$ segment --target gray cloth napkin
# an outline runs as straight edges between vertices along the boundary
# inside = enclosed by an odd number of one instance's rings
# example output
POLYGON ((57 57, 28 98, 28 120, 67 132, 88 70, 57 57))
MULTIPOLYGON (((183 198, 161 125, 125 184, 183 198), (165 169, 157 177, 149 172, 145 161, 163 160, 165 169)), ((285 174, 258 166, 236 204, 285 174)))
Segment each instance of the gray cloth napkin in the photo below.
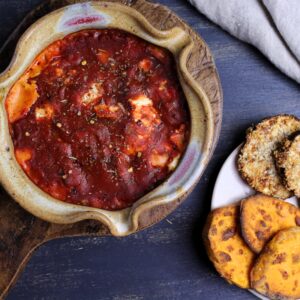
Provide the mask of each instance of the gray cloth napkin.
POLYGON ((236 37, 255 46, 276 66, 287 75, 300 83, 300 0, 189 0, 197 9, 211 20, 236 37))

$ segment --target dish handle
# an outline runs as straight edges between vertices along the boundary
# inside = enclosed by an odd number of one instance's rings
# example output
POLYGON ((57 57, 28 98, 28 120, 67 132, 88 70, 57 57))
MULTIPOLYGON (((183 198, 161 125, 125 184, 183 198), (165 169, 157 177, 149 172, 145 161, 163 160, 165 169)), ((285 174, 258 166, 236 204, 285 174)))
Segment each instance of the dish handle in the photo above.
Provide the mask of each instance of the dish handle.
POLYGON ((49 240, 66 237, 81 236, 105 236, 110 235, 108 228, 96 220, 89 220, 67 225, 59 225, 50 223, 37 218, 27 212, 18 205, 0 186, 0 262, 0 299, 4 299, 10 289, 15 283, 36 249, 41 245, 49 240))

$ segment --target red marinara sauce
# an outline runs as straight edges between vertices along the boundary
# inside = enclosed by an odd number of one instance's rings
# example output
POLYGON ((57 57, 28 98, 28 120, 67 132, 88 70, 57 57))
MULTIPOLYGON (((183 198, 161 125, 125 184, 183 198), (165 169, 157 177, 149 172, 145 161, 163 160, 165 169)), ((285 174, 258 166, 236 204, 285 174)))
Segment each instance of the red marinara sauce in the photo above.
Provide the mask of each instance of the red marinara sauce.
POLYGON ((42 52, 10 90, 5 102, 17 161, 31 180, 44 191, 54 197, 65 202, 111 210, 117 210, 131 206, 135 201, 165 180, 176 167, 187 145, 190 131, 190 121, 186 101, 177 78, 176 65, 172 55, 169 51, 153 45, 129 33, 115 29, 103 29, 101 30, 85 30, 71 34, 53 43, 42 52))

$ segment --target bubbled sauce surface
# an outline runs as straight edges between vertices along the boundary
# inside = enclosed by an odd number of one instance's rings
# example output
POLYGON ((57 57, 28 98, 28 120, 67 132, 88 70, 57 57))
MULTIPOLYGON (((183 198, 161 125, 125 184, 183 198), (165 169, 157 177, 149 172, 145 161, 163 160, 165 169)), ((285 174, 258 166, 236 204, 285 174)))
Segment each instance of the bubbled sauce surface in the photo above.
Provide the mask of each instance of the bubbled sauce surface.
POLYGON ((6 100, 6 107, 17 160, 30 179, 43 190, 55 198, 66 202, 111 210, 126 208, 166 179, 175 168, 186 147, 189 138, 190 124, 186 101, 177 78, 176 64, 171 53, 124 31, 113 29, 87 30, 71 34, 47 47, 35 60, 10 91, 6 100))

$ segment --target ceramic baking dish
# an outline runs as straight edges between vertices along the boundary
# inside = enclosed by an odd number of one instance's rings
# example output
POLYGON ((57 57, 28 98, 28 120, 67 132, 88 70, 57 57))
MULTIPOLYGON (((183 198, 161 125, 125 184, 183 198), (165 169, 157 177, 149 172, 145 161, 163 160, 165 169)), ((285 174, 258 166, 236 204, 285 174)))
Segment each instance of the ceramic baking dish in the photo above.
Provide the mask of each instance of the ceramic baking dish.
POLYGON ((98 2, 89 2, 67 6, 51 13, 39 20, 28 29, 21 38, 17 46, 12 62, 5 72, 0 75, 0 180, 2 185, 21 206, 36 216, 50 222, 62 224, 73 223, 81 220, 90 219, 98 220, 107 225, 113 235, 118 236, 123 236, 133 233, 138 229, 139 217, 144 211, 159 205, 177 201, 188 194, 198 181, 208 161, 213 141, 213 118, 211 105, 206 95, 189 73, 186 66, 187 59, 193 46, 193 42, 189 36, 183 29, 176 27, 167 31, 158 31, 139 13, 135 10, 126 6, 114 3, 98 2), (161 185, 137 201, 132 207, 117 211, 108 211, 100 209, 70 204, 54 199, 36 186, 26 175, 16 161, 5 108, 5 98, 11 87, 25 71, 36 56, 52 42, 70 33, 89 28, 104 28, 109 27, 122 29, 138 36, 152 43, 170 50, 173 54, 177 63, 178 76, 187 100, 191 118, 191 134, 187 149, 179 165, 173 174, 161 185))

